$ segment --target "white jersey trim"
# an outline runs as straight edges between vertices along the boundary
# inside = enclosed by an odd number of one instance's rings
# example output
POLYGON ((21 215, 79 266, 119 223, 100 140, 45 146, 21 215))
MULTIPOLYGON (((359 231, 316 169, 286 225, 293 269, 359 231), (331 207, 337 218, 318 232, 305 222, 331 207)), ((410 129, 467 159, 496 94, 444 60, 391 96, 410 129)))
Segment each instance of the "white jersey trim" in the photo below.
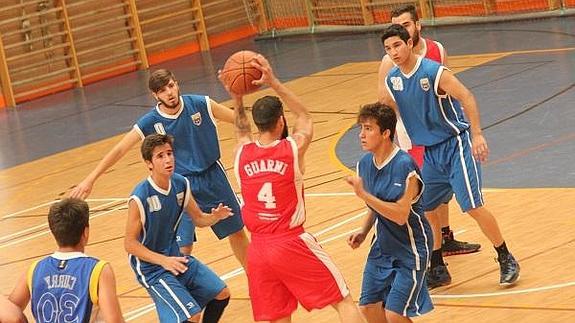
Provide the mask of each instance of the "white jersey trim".
MULTIPOLYGON (((239 165, 240 157, 246 144, 252 143, 250 142, 249 142, 239 146, 234 159, 234 172, 236 179, 240 192, 242 192, 241 180, 240 173, 239 165)), ((244 206, 243 200, 244 202, 243 195, 242 197, 240 207, 244 206)))
POLYGON ((433 41, 438 47, 440 52, 441 64, 443 65, 445 61, 445 57, 444 48, 442 44, 440 42, 433 40, 433 41))
MULTIPOLYGON (((465 184, 466 190, 467 188, 467 193, 471 203, 471 208, 474 209, 476 208, 476 204, 474 198, 469 176, 469 171, 465 162, 465 158, 462 137, 461 139, 461 134, 460 134, 456 136, 458 144, 459 156, 460 162, 464 176, 465 184)), ((472 149, 472 146, 470 146, 470 149, 472 149)))
POLYGON ((305 232, 299 236, 309 249, 326 267, 330 272, 335 280, 338 286, 340 292, 343 297, 347 297, 350 292, 346 284, 343 276, 335 264, 329 256, 323 249, 312 235, 306 232, 305 232))
MULTIPOLYGON (((134 200, 139 210, 141 223, 142 223, 142 238, 140 243, 144 244, 147 234, 145 227, 145 211, 142 202, 138 196, 132 195, 128 200, 128 204, 132 200, 134 200)), ((133 257, 136 261, 136 271, 138 276, 140 277, 143 284, 146 288, 149 288, 145 276, 141 270, 141 262, 139 258, 129 253, 129 257, 133 257)))
POLYGON ((142 140, 146 139, 145 138, 145 136, 143 132, 139 127, 138 124, 135 124, 133 127, 136 131, 142 140))
POLYGON ((397 141, 400 148, 406 152, 413 148, 412 143, 412 142, 408 134, 404 124, 400 116, 398 115, 396 126, 396 131, 397 141))
MULTIPOLYGON (((412 270, 412 274, 413 284, 408 298, 403 311, 403 316, 407 316, 407 311, 414 295, 418 285, 417 283, 417 279, 416 270, 412 270)), ((417 303, 418 302, 415 302, 416 306, 418 306, 417 303)))
POLYGON ((305 206, 303 192, 303 175, 301 172, 299 165, 299 156, 297 144, 294 139, 290 135, 286 139, 290 144, 291 149, 293 154, 294 180, 295 189, 298 201, 294 214, 292 214, 290 223, 289 227, 292 228, 298 227, 304 223, 306 219, 305 206))
POLYGON ((372 160, 374 166, 379 170, 380 170, 388 164, 397 154, 400 150, 399 146, 393 145, 393 149, 389 156, 379 165, 377 164, 375 159, 375 155, 373 155, 372 160))
POLYGON ((50 256, 53 258, 60 260, 68 260, 77 258, 90 257, 82 252, 66 252, 56 251, 50 256))
POLYGON ((159 104, 160 103, 157 103, 155 108, 159 115, 165 118, 174 120, 178 118, 184 109, 185 108, 185 104, 183 99, 182 96, 179 96, 180 105, 181 105, 179 110, 174 114, 169 114, 165 113, 160 109, 159 104))
POLYGON ((425 187, 425 183, 424 182, 416 171, 415 170, 411 172, 410 172, 407 177, 406 180, 406 187, 405 191, 407 191, 409 185, 410 179, 410 178, 415 176, 417 179, 421 184, 421 188, 417 196, 412 200, 411 204, 413 204, 420 200, 421 197, 423 193, 425 187))
POLYGON ((169 302, 158 292, 154 286, 151 286, 151 289, 167 304, 173 312, 176 317, 178 323, 182 321, 179 316, 177 312, 169 302))
POLYGON ((168 185, 169 183, 168 189, 166 190, 163 189, 158 186, 153 180, 151 176, 148 176, 147 180, 154 189, 155 190, 160 193, 166 196, 169 195, 169 194, 171 190, 171 177, 170 179, 168 185))
POLYGON ((185 198, 183 202, 183 209, 184 211, 187 207, 190 200, 190 198, 192 194, 189 181, 186 177, 184 177, 186 184, 185 198))
POLYGON ((412 77, 418 70, 420 66, 423 59, 423 57, 421 56, 417 56, 417 60, 415 65, 411 71, 407 74, 404 74, 399 68, 400 73, 406 78, 408 79, 412 77))
POLYGON ((389 87, 389 85, 387 81, 388 80, 388 76, 386 76, 385 79, 384 83, 387 90, 387 91, 394 102, 396 102, 396 100, 392 91, 389 87))
POLYGON ((163 286, 172 298, 184 313, 187 316, 186 319, 191 317, 193 315, 191 315, 186 307, 173 291, 169 286, 163 279, 159 279, 160 284, 163 286))

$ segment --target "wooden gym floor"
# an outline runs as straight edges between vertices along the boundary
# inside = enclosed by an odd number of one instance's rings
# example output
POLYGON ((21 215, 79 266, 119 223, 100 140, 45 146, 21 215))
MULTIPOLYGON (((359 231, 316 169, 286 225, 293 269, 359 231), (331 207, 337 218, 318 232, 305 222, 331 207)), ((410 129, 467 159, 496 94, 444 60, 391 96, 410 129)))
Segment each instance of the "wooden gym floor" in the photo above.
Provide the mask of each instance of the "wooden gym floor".
MULTIPOLYGON (((483 125, 493 154, 483 170, 486 203, 498 219, 509 246, 522 265, 521 281, 514 287, 505 289, 498 287, 498 266, 494 259, 495 253, 472 219, 461 213, 455 202, 450 205, 452 227, 461 240, 480 242, 483 247, 480 253, 446 258, 453 277, 452 285, 432 291, 436 310, 416 321, 441 322, 566 322, 575 320, 575 274, 573 202, 575 198, 575 167, 570 161, 575 153, 574 111, 571 106, 575 99, 574 83, 575 37, 567 32, 575 26, 559 18, 532 22, 532 34, 528 35, 520 23, 444 28, 426 31, 428 35, 443 42, 450 54, 450 66, 475 93, 480 105, 483 125), (536 38, 544 29, 547 33, 541 42, 525 42, 528 37, 536 38)), ((356 111, 361 104, 375 101, 378 60, 382 51, 376 34, 291 39, 255 44, 249 41, 214 50, 211 57, 197 55, 163 65, 174 70, 182 81, 182 92, 205 92, 226 103, 213 73, 229 54, 240 48, 256 49, 269 57, 276 71, 309 107, 313 114, 316 134, 307 156, 305 177, 307 216, 306 229, 316 236, 341 269, 356 301, 368 245, 352 252, 344 240, 360 223, 364 208, 342 179, 360 155, 353 125, 356 111), (305 62, 304 52, 314 57, 305 62)), ((113 135, 126 131, 137 117, 148 109, 151 103, 145 92, 145 73, 136 73, 114 80, 99 83, 84 90, 59 94, 2 112, 2 140, 0 180, 0 292, 8 295, 15 281, 33 260, 50 254, 56 248, 47 228, 45 215, 50 203, 63 196, 90 171, 119 138, 113 135), (131 82, 119 95, 114 88, 127 81, 131 82)), ((89 201, 92 208, 90 242, 87 253, 111 262, 115 271, 122 309, 127 321, 157 322, 151 299, 136 282, 123 249, 126 198, 136 183, 148 175, 136 148, 97 181, 89 201)), ((246 280, 226 241, 218 241, 209 229, 199 230, 194 254, 225 279, 234 296, 221 322, 251 322, 251 313, 246 280)), ((338 316, 330 308, 309 313, 299 308, 293 322, 335 322, 338 316)), ((232 126, 222 123, 219 127, 223 163, 231 168, 233 140, 232 126)), ((248 96, 246 104, 271 91, 264 90, 248 96)), ((229 176, 235 186, 235 178, 229 168, 229 176)))

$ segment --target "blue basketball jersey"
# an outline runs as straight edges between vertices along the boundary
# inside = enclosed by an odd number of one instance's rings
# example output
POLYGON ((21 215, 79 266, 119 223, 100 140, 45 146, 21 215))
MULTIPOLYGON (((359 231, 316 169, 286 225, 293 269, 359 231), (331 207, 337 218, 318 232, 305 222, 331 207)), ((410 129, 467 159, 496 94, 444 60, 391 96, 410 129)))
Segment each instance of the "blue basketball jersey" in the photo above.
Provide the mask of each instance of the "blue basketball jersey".
POLYGON ((31 266, 28 272, 28 285, 31 295, 31 309, 36 322, 90 322, 95 320, 97 315, 98 291, 99 278, 105 262, 78 252, 56 253, 36 262, 31 266))
POLYGON ((175 172, 186 176, 193 172, 200 172, 205 170, 220 158, 220 152, 217 131, 215 121, 211 110, 209 97, 197 95, 183 95, 179 98, 183 106, 178 113, 174 115, 169 115, 162 112, 158 106, 155 107, 150 111, 139 119, 134 127, 143 139, 147 136, 155 133, 168 134, 174 137, 173 147, 176 158, 176 165, 175 172))
POLYGON ((385 82, 388 90, 399 108, 399 112, 409 136, 416 145, 431 146, 455 136, 469 128, 469 124, 465 118, 462 108, 457 100, 447 95, 441 95, 437 93, 441 75, 445 67, 434 61, 425 58, 419 57, 413 70, 410 74, 406 75, 401 72, 398 66, 393 67, 388 74, 385 82))
MULTIPOLYGON (((143 228, 140 234, 139 241, 147 248, 152 251, 168 256, 181 256, 176 238, 176 234, 182 215, 191 195, 188 180, 184 177, 178 174, 173 174, 170 181, 169 188, 164 190, 157 186, 150 177, 138 184, 131 195, 130 199, 135 201, 139 209, 143 228)), ((165 271, 160 265, 153 264, 140 259, 130 254, 130 263, 141 284, 147 288, 152 281, 160 274, 165 271)))
MULTIPOLYGON (((403 266, 417 270, 425 269, 431 252, 433 241, 431 228, 424 214, 420 199, 422 191, 412 204, 406 225, 400 225, 386 218, 373 209, 371 210, 377 215, 376 234, 381 252, 400 261, 403 266)), ((364 189, 382 201, 394 202, 400 199, 406 191, 409 178, 415 176, 421 181, 420 172, 412 158, 405 152, 396 146, 386 161, 376 166, 373 153, 366 153, 358 163, 357 168, 358 175, 363 179, 364 189)))

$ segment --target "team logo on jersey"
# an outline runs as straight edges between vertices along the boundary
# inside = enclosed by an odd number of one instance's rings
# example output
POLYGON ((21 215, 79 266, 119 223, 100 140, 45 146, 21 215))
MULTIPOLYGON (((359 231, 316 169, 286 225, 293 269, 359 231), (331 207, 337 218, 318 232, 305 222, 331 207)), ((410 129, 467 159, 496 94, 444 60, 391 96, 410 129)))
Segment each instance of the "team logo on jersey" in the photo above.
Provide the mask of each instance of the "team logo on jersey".
POLYGON ((201 122, 202 122, 202 118, 200 112, 197 112, 191 116, 193 122, 196 126, 200 126, 201 122))
POLYGON ((154 195, 147 198, 147 202, 149 210, 150 213, 155 212, 161 210, 162 206, 158 196, 156 195, 154 195))
POLYGON ((184 197, 184 192, 181 192, 176 194, 177 202, 178 206, 182 206, 184 197))
POLYGON ((428 78, 423 78, 421 79, 420 80, 420 84, 421 88, 425 91, 428 91, 430 88, 430 83, 428 78))
POLYGON ((399 77, 391 77, 390 80, 391 81, 393 90, 398 91, 403 91, 403 83, 401 78, 399 77))
POLYGON ((162 123, 155 123, 154 126, 155 131, 156 129, 156 133, 163 135, 167 134, 166 133, 166 132, 162 123))

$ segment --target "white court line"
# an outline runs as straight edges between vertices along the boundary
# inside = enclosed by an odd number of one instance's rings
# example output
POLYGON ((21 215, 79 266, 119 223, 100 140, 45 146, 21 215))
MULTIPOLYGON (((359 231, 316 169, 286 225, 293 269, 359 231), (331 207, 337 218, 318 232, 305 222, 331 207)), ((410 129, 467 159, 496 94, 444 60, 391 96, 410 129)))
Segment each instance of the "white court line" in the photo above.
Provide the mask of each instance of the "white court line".
POLYGON ((344 192, 342 193, 304 193, 304 196, 307 197, 325 197, 344 196, 355 196, 355 193, 351 192, 344 192))
POLYGON ((3 216, 2 219, 5 219, 17 216, 17 215, 28 212, 29 211, 37 209, 45 206, 50 205, 57 202, 57 200, 53 200, 55 201, 50 201, 33 207, 26 209, 10 214, 3 216))
MULTIPOLYGON (((10 246, 36 238, 45 234, 50 233, 50 230, 45 230, 30 236, 20 239, 19 239, 3 244, 0 245, 0 249, 10 246)), ((101 216, 117 211, 118 211, 125 207, 126 206, 121 206, 110 210, 106 211, 93 216, 90 216, 90 219, 94 219, 101 216)))
POLYGON ((326 228, 314 234, 312 234, 316 237, 317 237, 324 234, 325 233, 330 231, 343 225, 353 221, 367 214, 367 211, 364 211, 345 220, 336 224, 326 228))
MULTIPOLYGON (((37 209, 46 206, 53 204, 62 200, 59 199, 58 200, 54 200, 23 210, 3 216, 2 219, 6 219, 14 217, 23 213, 37 209)), ((100 202, 111 201, 115 202, 117 201, 128 200, 125 198, 104 198, 100 199, 87 199, 84 201, 89 202, 100 202)))
POLYGON ((464 294, 436 295, 431 295, 432 298, 443 299, 475 298, 488 297, 503 296, 528 293, 538 292, 566 287, 575 286, 575 281, 559 284, 540 287, 537 287, 519 290, 514 289, 514 290, 496 292, 488 293, 468 294, 464 294))
MULTIPOLYGON (((21 235, 26 233, 30 231, 33 231, 39 228, 45 227, 49 226, 47 222, 19 231, 2 237, 0 237, 0 242, 2 242, 8 240, 12 237, 21 235)), ((93 210, 97 210, 106 206, 116 203, 118 201, 114 201, 106 203, 97 206, 91 209, 93 212, 93 210)), ((56 201, 52 202, 49 203, 51 203, 58 202, 56 201)))
MULTIPOLYGON (((154 303, 152 303, 131 311, 123 316, 126 322, 131 321, 152 311, 155 309, 154 303)), ((225 274, 219 277, 224 281, 240 275, 245 271, 240 267, 225 274)), ((352 233, 361 229, 362 228, 357 228, 344 233, 343 233, 319 242, 320 245, 336 240, 342 237, 352 233)), ((330 230, 321 230, 325 232, 335 229, 340 226, 339 223, 327 228, 330 230)), ((367 212, 363 212, 354 216, 353 219, 355 219, 365 214, 367 212)), ((312 235, 316 236, 319 234, 314 234, 312 235)), ((346 223, 350 221, 345 221, 346 223)))

